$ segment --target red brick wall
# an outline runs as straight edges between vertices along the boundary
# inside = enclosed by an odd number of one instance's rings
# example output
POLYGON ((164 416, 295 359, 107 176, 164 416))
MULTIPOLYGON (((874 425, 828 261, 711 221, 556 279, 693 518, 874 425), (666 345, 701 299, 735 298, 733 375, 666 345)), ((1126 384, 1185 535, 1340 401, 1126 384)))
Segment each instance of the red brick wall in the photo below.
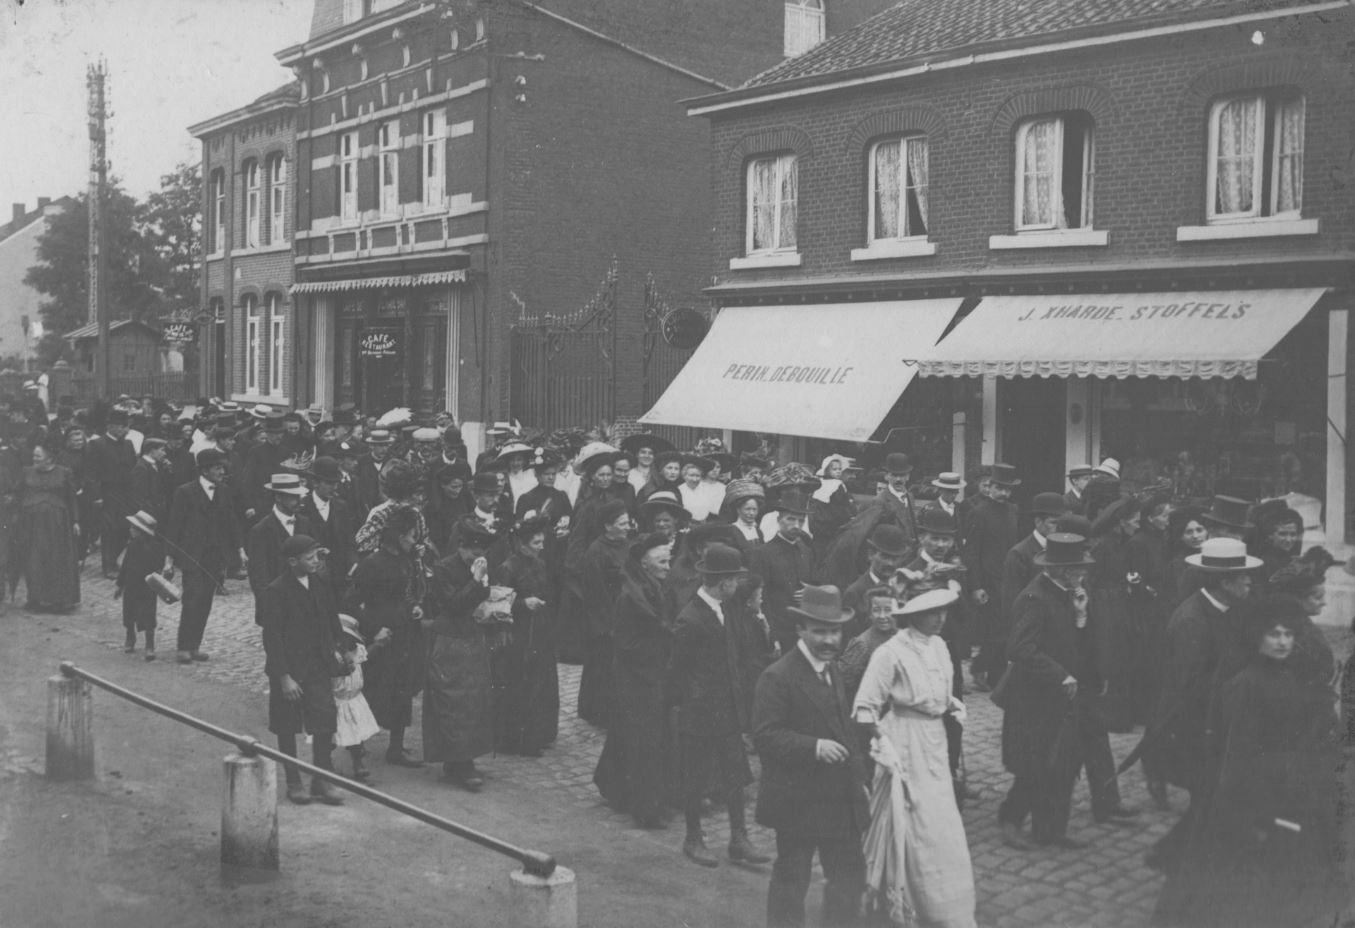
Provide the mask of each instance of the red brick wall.
POLYGON ((1266 29, 1267 41, 1259 48, 1249 41, 1251 26, 947 70, 890 85, 871 85, 846 92, 713 115, 711 163, 715 201, 715 272, 722 281, 896 273, 919 277, 980 269, 1047 267, 1083 268, 1185 258, 1243 262, 1252 256, 1332 254, 1355 246, 1350 153, 1355 142, 1349 108, 1352 57, 1344 45, 1355 16, 1325 13, 1329 22, 1266 29), (1321 219, 1320 236, 1177 244, 1176 227, 1204 223, 1208 105, 1216 93, 1296 83, 1307 95, 1304 216, 1321 219), (988 236, 1013 232, 1014 125, 1018 118, 1068 107, 1089 108, 1096 118, 1095 228, 1109 230, 1109 247, 990 251, 988 236), (866 243, 866 150, 875 133, 905 123, 930 131, 930 225, 936 256, 852 263, 848 252, 866 243), (802 265, 796 270, 730 272, 728 260, 744 253, 744 166, 748 156, 777 147, 801 148, 798 239, 802 265))

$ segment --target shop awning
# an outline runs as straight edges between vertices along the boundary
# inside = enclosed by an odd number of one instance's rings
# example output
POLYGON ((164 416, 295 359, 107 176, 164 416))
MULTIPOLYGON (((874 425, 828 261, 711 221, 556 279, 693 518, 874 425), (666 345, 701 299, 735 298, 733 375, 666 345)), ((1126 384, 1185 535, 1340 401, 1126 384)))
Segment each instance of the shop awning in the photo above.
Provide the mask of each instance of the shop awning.
POLYGON ((1256 378, 1257 364, 1313 307, 1326 289, 1300 289, 986 297, 931 353, 917 356, 922 376, 1083 377, 1118 378, 1141 377, 1256 378))
POLYGON ((466 276, 465 269, 452 270, 408 275, 343 279, 294 283, 289 290, 293 294, 339 292, 363 290, 407 288, 465 282, 466 276))
POLYGON ((918 370, 901 360, 931 349, 960 306, 960 299, 930 300, 784 306, 731 307, 719 312, 707 336, 656 404, 639 420, 643 423, 731 429, 860 441, 868 441, 918 370))

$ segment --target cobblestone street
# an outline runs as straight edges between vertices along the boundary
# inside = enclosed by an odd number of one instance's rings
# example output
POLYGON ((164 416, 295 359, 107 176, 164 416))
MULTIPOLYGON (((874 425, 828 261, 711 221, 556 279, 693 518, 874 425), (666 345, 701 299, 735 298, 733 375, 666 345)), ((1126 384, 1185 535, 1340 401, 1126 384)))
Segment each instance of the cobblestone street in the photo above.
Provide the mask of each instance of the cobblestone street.
MULTIPOLYGON (((1091 842, 1087 850, 1016 852, 1000 843, 995 811, 1011 779, 1000 766, 1000 714, 983 694, 968 697, 969 721, 965 739, 968 779, 983 795, 964 812, 979 896, 978 923, 995 928, 1022 926, 1131 926, 1145 924, 1161 886, 1161 878, 1142 864, 1144 852, 1171 825, 1176 813, 1153 810, 1137 769, 1121 778, 1124 801, 1143 811, 1137 825, 1127 828, 1092 823, 1084 780, 1077 789, 1070 835, 1091 842)), ((482 764, 491 783, 484 796, 492 801, 494 782, 550 794, 595 817, 599 827, 671 849, 675 866, 682 866, 680 822, 659 833, 631 829, 628 817, 612 812, 598 797, 590 778, 605 735, 574 715, 580 668, 561 664, 562 715, 559 741, 542 758, 494 757, 482 764)), ((253 622, 253 600, 244 581, 229 582, 229 595, 216 599, 204 646, 211 653, 211 661, 186 668, 173 663, 173 645, 178 609, 161 607, 159 639, 163 643, 155 672, 204 675, 260 697, 266 692, 258 631, 253 622)), ((117 603, 111 599, 112 584, 87 567, 83 577, 84 606, 71 616, 34 616, 30 619, 62 633, 79 635, 113 649, 121 648, 122 631, 117 603)), ((765 868, 724 868, 747 882, 750 894, 765 892, 765 868)), ((727 827, 722 814, 708 824, 708 844, 719 849, 727 840, 727 827)), ((1113 736, 1115 756, 1123 757, 1134 745, 1137 735, 1113 736)), ((752 837, 769 851, 774 845, 772 834, 756 827, 752 837)), ((1172 800, 1178 809, 1184 804, 1185 794, 1173 791, 1172 800)), ((264 705, 260 699, 258 733, 264 730, 264 705)), ((707 876, 693 871, 693 887, 707 876)), ((417 725, 410 731, 417 751, 417 725)), ((139 654, 127 659, 142 667, 139 654)))

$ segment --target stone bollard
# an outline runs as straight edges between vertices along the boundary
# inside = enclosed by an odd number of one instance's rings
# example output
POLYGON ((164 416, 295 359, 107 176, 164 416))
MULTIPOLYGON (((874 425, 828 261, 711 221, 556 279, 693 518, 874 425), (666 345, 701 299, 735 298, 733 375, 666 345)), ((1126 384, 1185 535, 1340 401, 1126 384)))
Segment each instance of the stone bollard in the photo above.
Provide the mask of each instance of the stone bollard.
POLYGON ((277 766, 263 757, 234 753, 224 758, 224 782, 221 831, 221 863, 223 867, 238 867, 265 870, 279 870, 279 856, 277 808, 277 766))
POLYGON ((56 780, 74 780, 91 779, 95 777, 92 688, 84 679, 53 676, 48 679, 47 725, 46 740, 46 777, 56 780))
POLYGON ((511 872, 508 915, 504 923, 520 928, 578 928, 576 875, 568 868, 558 865, 549 877, 538 877, 519 870, 511 872))

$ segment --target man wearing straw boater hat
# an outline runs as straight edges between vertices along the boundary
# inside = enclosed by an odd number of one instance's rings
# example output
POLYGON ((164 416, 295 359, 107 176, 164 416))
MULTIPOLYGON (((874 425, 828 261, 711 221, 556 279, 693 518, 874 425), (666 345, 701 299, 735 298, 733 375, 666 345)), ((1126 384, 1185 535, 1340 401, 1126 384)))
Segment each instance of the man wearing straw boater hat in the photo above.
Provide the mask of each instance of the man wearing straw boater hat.
MULTIPOLYGON (((1186 557, 1186 562, 1202 581, 1202 586, 1180 603, 1168 623, 1162 685, 1153 719, 1145 738, 1145 748, 1150 744, 1166 781, 1189 791, 1191 802, 1184 816, 1149 854, 1149 865, 1170 871, 1177 865, 1194 820, 1213 787, 1218 765, 1208 743, 1209 713, 1216 682, 1213 678, 1237 625, 1234 613, 1251 595, 1252 573, 1263 562, 1247 554, 1244 541, 1233 538, 1209 538, 1197 553, 1186 557)), ((1232 518, 1245 518, 1245 513, 1226 513, 1232 518)))
POLYGON ((246 549, 248 556, 248 578, 256 603, 256 623, 260 621, 259 602, 265 588, 284 572, 287 566, 282 550, 287 539, 299 534, 315 537, 320 533, 305 516, 299 515, 301 503, 308 493, 298 474, 275 473, 265 487, 272 495, 273 504, 271 510, 257 521, 249 531, 246 549))
POLYGON ((797 637, 795 645, 763 672, 757 683, 753 719, 754 740, 762 766, 755 821, 776 831, 777 855, 768 889, 767 924, 771 928, 805 925, 805 901, 816 851, 824 873, 823 925, 855 925, 866 875, 861 839, 869 823, 863 759, 851 717, 851 701, 835 658, 840 651, 842 628, 854 614, 843 606, 835 586, 806 586, 798 606, 793 607, 797 637))
POLYGON ((770 861, 749 841, 746 825, 743 790, 752 780, 742 736, 749 720, 750 707, 745 704, 743 674, 749 672, 753 659, 747 634, 750 618, 730 602, 748 572, 736 547, 714 542, 708 545, 696 567, 702 584, 676 617, 670 681, 678 708, 679 747, 686 826, 683 854, 701 866, 716 867, 719 860, 707 849, 701 822, 701 804, 713 785, 724 797, 730 821, 729 859, 755 865, 770 861))
POLYGON ((1107 735, 1094 719, 1094 700, 1104 687, 1096 659, 1096 628, 1089 622, 1085 581, 1093 559, 1087 554, 1085 537, 1057 532, 1048 537, 1045 549, 1034 557, 1041 571, 1016 598, 1008 657, 1012 661, 1002 732, 1002 760, 1015 780, 997 815, 1003 839, 1007 845, 1027 850, 1033 844, 1063 848, 1083 848, 1085 844, 1066 835, 1073 788, 1082 766, 1107 735), (1031 842, 1022 835, 1021 828, 1027 815, 1031 818, 1031 842))

